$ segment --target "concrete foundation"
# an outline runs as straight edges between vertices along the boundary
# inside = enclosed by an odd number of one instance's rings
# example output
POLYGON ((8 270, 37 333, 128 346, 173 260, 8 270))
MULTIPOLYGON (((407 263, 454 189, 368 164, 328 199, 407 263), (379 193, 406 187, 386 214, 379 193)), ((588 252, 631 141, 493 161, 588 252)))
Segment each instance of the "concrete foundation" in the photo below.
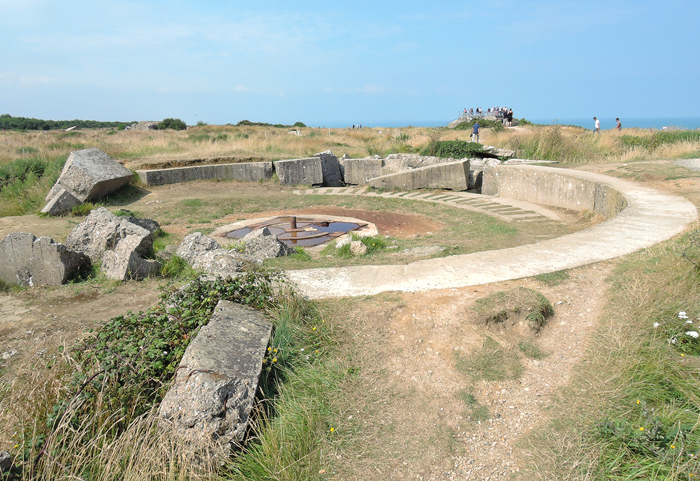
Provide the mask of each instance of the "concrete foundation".
POLYGON ((609 185, 604 183, 578 177, 569 172, 557 168, 508 165, 488 165, 484 166, 484 175, 481 194, 496 195, 524 201, 578 211, 585 210, 599 214, 607 218, 613 217, 626 208, 628 204, 623 194, 609 185))
POLYGON ((341 170, 345 184, 354 185, 366 184, 371 179, 381 176, 381 172, 383 164, 383 160, 379 159, 340 159, 341 170))
POLYGON ((197 180, 216 179, 229 179, 254 182, 268 180, 273 176, 273 167, 272 162, 253 162, 251 163, 240 163, 196 166, 165 169, 138 170, 137 173, 142 181, 148 185, 153 186, 185 182, 197 180))
POLYGON ((307 158, 288 160, 282 160, 273 162, 274 168, 282 185, 322 185, 324 180, 321 159, 318 157, 307 158))
POLYGON ((369 185, 376 188, 389 189, 409 190, 420 189, 447 189, 457 191, 466 191, 469 187, 469 171, 470 162, 466 159, 458 161, 443 163, 378 177, 369 181, 369 185))

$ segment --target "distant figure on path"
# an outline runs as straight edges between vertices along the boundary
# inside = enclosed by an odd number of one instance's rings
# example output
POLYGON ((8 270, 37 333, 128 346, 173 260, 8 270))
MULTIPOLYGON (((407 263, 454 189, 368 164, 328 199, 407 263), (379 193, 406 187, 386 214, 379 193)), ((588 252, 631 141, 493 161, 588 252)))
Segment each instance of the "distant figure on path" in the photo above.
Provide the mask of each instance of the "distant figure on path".
POLYGON ((511 109, 510 108, 507 114, 507 119, 508 127, 512 127, 513 114, 513 110, 511 109))
POLYGON ((479 138, 480 126, 478 122, 478 121, 473 125, 472 142, 479 142, 479 138))
POLYGON ((618 118, 616 118, 617 126, 616 124, 616 129, 619 131, 621 131, 622 126, 621 125, 620 119, 618 118))
POLYGON ((594 117, 595 125, 594 132, 593 130, 594 135, 596 133, 600 134, 600 121, 596 118, 598 117, 594 117))

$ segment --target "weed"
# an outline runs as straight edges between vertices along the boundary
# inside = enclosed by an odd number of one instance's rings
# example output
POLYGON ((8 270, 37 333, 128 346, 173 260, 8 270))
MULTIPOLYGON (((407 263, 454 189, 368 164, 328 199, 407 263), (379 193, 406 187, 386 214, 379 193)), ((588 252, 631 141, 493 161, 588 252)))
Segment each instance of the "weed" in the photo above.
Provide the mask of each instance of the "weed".
POLYGON ((353 240, 359 240, 367 247, 366 255, 370 255, 376 252, 386 249, 386 244, 383 238, 379 237, 380 236, 363 237, 356 239, 354 235, 352 235, 353 240))
POLYGON ((459 140, 453 140, 451 141, 439 141, 431 142, 421 150, 421 155, 434 156, 445 158, 453 158, 458 159, 476 156, 484 150, 481 144, 459 140))
POLYGON ((464 402, 467 408, 467 418, 476 422, 487 421, 491 416, 488 408, 480 404, 472 393, 463 389, 457 393, 458 398, 464 402))
POLYGON ((552 286, 558 285, 568 280, 570 276, 568 272, 564 270, 557 271, 534 276, 537 280, 546 284, 552 286))
POLYGON ((161 267, 160 275, 165 278, 175 279, 178 278, 191 279, 196 277, 196 272, 189 265, 186 261, 177 255, 172 255, 161 267))
POLYGON ((204 206, 205 204, 202 200, 197 198, 192 198, 194 199, 187 199, 180 202, 182 206, 190 208, 198 208, 204 206))
POLYGON ((543 359, 548 356, 548 353, 539 348, 535 343, 531 342, 523 341, 519 341, 518 346, 519 350, 527 357, 531 359, 539 360, 543 359))
POLYGON ((300 247, 295 247, 295 252, 289 256, 295 260, 303 262, 310 262, 312 259, 310 255, 302 248, 300 247))
POLYGON ((521 287, 516 289, 496 292, 484 298, 477 300, 473 309, 477 313, 478 321, 488 326, 501 325, 507 320, 512 320, 517 317, 524 317, 528 322, 530 328, 536 333, 544 327, 548 318, 555 314, 552 305, 543 295, 530 289, 521 287))
POLYGON ((475 381, 482 380, 490 381, 516 379, 520 377, 524 371, 524 368, 517 352, 511 349, 504 348, 497 342, 490 337, 487 337, 484 342, 482 348, 476 352, 471 354, 467 357, 463 357, 457 352, 455 353, 456 361, 456 369, 463 374, 475 381))
POLYGON ((87 202, 74 206, 71 210, 71 214, 75 216, 87 216, 95 207, 93 203, 89 202, 87 202))

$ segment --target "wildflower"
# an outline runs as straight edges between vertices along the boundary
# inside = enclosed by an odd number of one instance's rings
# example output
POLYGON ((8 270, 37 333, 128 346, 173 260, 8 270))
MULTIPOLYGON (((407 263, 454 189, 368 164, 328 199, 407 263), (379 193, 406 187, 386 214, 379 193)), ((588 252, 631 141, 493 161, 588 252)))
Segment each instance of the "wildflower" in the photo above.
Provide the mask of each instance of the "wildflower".
POLYGON ((17 444, 13 447, 16 449, 19 448, 19 444, 17 444))
POLYGON ((675 449, 676 448, 675 445, 671 445, 671 447, 670 445, 671 449, 675 449))
POLYGON ((272 360, 273 363, 276 363, 277 361, 276 357, 275 359, 274 357, 272 360))
POLYGON ((316 329, 316 327, 313 327, 312 330, 315 331, 316 329))
POLYGON ((681 353, 681 357, 684 357, 686 355, 682 354, 681 353))
POLYGON ((656 328, 657 328, 661 325, 657 322, 655 322, 654 324, 653 322, 653 327, 656 328))
POLYGON ((273 349, 270 347, 268 347, 267 350, 269 352, 273 349))
POLYGON ((301 348, 300 351, 303 352, 304 350, 304 348, 301 348))
POLYGON ((644 431, 644 427, 640 427, 639 429, 640 431, 644 431))
POLYGON ((685 334, 696 339, 700 338, 700 333, 699 333, 696 331, 687 331, 685 334))
POLYGON ((320 352, 317 350, 314 352, 317 354, 320 352))
POLYGON ((639 405, 640 404, 640 400, 638 400, 635 402, 639 405))
POLYGON ((335 430, 332 426, 330 429, 330 432, 334 432, 335 430))
POLYGON ((274 349, 273 352, 276 353, 279 351, 276 349, 274 349))
POLYGON ((678 318, 681 319, 688 319, 686 312, 682 311, 680 313, 679 311, 678 318))

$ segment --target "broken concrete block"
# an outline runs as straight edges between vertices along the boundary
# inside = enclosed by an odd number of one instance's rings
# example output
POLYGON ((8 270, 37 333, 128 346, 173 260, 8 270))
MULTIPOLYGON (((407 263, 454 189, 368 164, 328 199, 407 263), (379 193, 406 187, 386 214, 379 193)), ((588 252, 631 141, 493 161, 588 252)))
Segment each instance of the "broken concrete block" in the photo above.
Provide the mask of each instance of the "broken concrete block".
MULTIPOLYGON (((82 202, 98 199, 129 183, 133 176, 132 172, 121 165, 100 149, 93 148, 78 151, 74 151, 70 153, 59 178, 54 187, 66 189, 82 202)), ((53 187, 49 195, 55 194, 53 187)))
POLYGON ((58 215, 72 210, 76 206, 80 205, 82 202, 71 193, 63 188, 60 188, 56 190, 55 194, 41 211, 43 213, 53 215, 58 215))
POLYGON ((343 179, 346 184, 357 185, 366 184, 370 179, 381 176, 381 171, 384 161, 380 159, 348 159, 340 160, 341 168, 343 175, 343 179))
POLYGON ((323 186, 334 187, 340 187, 344 186, 343 180, 338 159, 332 151, 328 150, 314 155, 321 159, 321 163, 323 180, 323 186))
POLYGON ((261 260, 268 258, 275 258, 289 255, 296 252, 294 248, 281 241, 274 235, 270 231, 267 227, 250 232, 240 240, 245 246, 245 256, 261 260))
POLYGON ((74 227, 66 239, 66 245, 74 251, 84 253, 94 262, 100 261, 106 251, 116 248, 121 239, 131 236, 137 236, 141 239, 136 251, 139 256, 146 255, 152 247, 153 241, 153 236, 148 230, 125 219, 116 216, 103 207, 91 211, 84 222, 74 227))
POLYGON ((201 329, 184 354, 172 385, 161 404, 159 413, 160 417, 171 421, 176 429, 186 438, 194 442, 211 439, 232 444, 243 440, 253 405, 264 357, 271 333, 272 325, 259 311, 227 301, 221 300, 218 304, 209 323, 201 329))
POLYGON ((54 285, 60 285, 67 282, 77 276, 84 269, 90 268, 90 261, 87 256, 73 251, 62 244, 58 243, 47 237, 36 238, 32 233, 12 233, 5 237, 0 243, 0 279, 9 284, 15 284, 25 286, 54 285))
POLYGON ((155 260, 142 258, 139 253, 142 247, 143 237, 136 235, 129 235, 119 241, 116 247, 112 250, 108 250, 104 252, 102 260, 102 269, 108 279, 125 281, 142 279, 159 273, 161 266, 160 262, 155 260))
POLYGON ((243 265, 243 261, 240 255, 234 251, 226 249, 215 249, 217 250, 206 251, 195 256, 191 262, 192 267, 196 270, 204 272, 214 276, 219 276, 223 278, 232 277, 236 277, 242 271, 243 265))
POLYGON ((286 185, 323 185, 323 172, 320 158, 316 157, 311 158, 307 158, 288 160, 282 160, 273 162, 274 167, 281 184, 286 185))
POLYGON ((177 250, 175 254, 191 264, 192 264, 196 257, 206 252, 220 249, 221 247, 215 240, 199 232, 195 232, 186 236, 177 250))
POLYGON ((389 189, 412 190, 417 189, 448 189, 458 191, 466 191, 469 187, 469 167, 470 163, 468 159, 464 159, 458 161, 442 163, 426 166, 403 172, 385 175, 372 179, 369 183, 369 185, 376 188, 389 189))

